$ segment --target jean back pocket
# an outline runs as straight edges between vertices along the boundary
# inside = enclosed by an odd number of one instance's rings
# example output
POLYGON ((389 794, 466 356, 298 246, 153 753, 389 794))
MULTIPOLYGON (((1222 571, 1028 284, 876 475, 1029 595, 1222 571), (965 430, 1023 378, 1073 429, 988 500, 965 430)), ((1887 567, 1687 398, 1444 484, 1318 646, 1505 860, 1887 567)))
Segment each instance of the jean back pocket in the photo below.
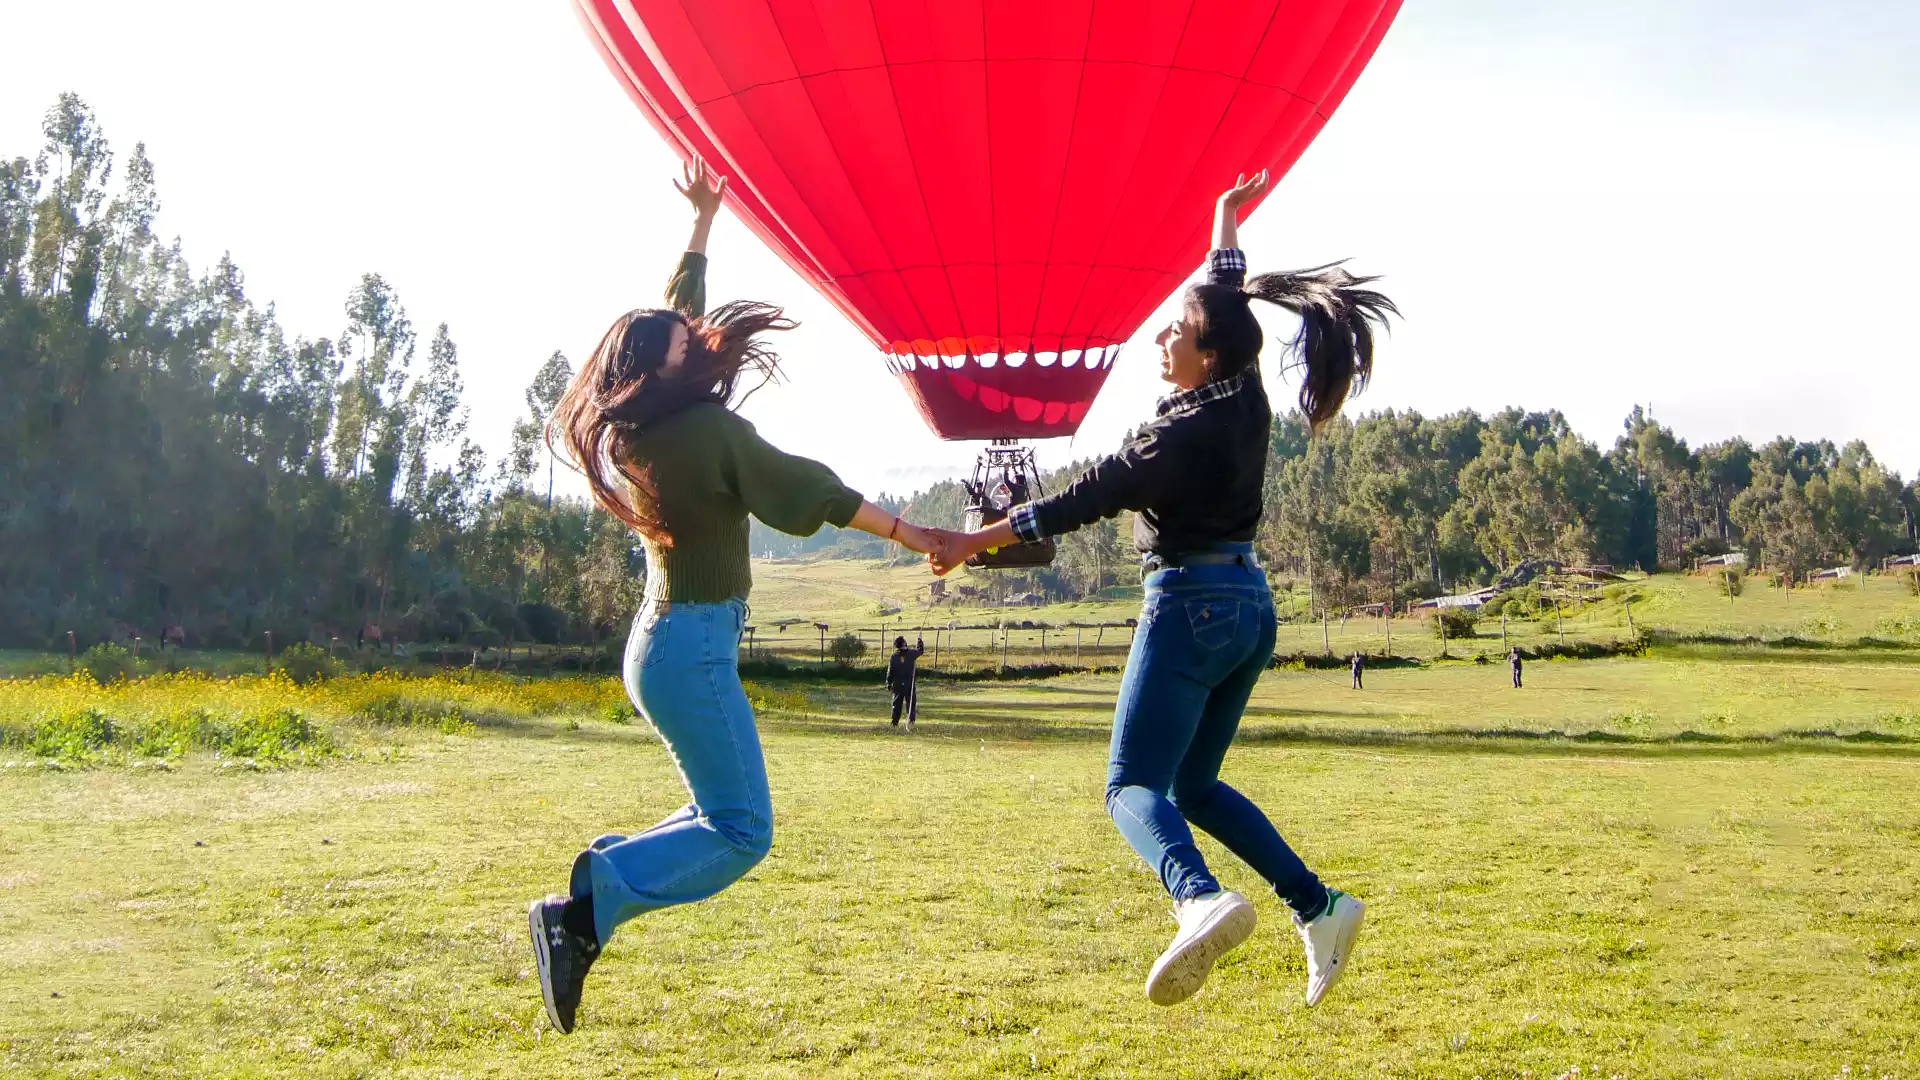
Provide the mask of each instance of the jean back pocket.
POLYGON ((1238 632, 1242 604, 1233 599, 1192 599, 1184 603, 1194 640, 1201 648, 1211 651, 1220 649, 1232 643, 1238 632))

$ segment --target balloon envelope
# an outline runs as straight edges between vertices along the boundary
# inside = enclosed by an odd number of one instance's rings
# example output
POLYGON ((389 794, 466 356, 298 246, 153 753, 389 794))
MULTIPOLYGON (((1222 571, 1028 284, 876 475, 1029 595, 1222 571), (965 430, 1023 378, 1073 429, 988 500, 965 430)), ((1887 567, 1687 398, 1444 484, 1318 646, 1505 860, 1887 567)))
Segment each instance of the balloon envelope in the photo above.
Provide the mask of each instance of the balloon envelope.
POLYGON ((1052 437, 1075 432, 1125 341, 1156 306, 1191 274, 1207 248, 1214 197, 1243 172, 1288 169, 1337 107, 1391 23, 1398 0, 575 0, 603 57, 646 116, 683 155, 700 155, 730 180, 729 201, 750 227, 876 343, 936 434, 949 439, 1052 437))

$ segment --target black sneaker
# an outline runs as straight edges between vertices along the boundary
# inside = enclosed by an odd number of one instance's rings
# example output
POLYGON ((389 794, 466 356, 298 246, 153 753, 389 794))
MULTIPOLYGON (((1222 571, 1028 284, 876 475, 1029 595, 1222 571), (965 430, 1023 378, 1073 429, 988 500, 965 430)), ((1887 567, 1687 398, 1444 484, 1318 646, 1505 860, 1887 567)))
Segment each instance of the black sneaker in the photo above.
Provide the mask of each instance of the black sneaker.
POLYGON ((529 923, 543 1000, 552 1025, 562 1033, 570 1033, 574 1028, 585 977, 600 951, 600 943, 577 936, 562 925, 561 916, 566 898, 550 896, 529 905, 529 923))

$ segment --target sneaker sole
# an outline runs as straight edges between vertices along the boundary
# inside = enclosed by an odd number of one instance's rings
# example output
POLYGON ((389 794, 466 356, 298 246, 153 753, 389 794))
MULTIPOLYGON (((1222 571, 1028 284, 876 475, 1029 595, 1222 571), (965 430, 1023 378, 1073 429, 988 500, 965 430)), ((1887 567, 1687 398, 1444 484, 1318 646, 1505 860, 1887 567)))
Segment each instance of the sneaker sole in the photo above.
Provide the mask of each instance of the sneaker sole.
POLYGON ((1340 938, 1337 947, 1341 959, 1331 975, 1321 987, 1318 994, 1309 996, 1308 1007, 1312 1007, 1320 1003, 1339 981, 1351 964, 1358 935, 1364 924, 1366 909, 1364 903, 1355 902, 1360 906, 1353 919, 1340 938))
POLYGON ((529 932, 536 955, 536 967, 545 1009, 552 1026, 563 1034, 569 1033, 568 1029, 562 1024, 555 1004, 552 990, 550 953, 540 916, 540 910, 544 901, 536 900, 529 907, 529 932))
POLYGON ((1162 955, 1147 979, 1146 990, 1149 1000, 1156 1005, 1170 1006, 1188 999, 1200 990, 1220 957, 1246 941, 1253 934, 1257 920, 1256 911, 1251 904, 1244 902, 1216 914, 1209 923, 1171 955, 1162 955))

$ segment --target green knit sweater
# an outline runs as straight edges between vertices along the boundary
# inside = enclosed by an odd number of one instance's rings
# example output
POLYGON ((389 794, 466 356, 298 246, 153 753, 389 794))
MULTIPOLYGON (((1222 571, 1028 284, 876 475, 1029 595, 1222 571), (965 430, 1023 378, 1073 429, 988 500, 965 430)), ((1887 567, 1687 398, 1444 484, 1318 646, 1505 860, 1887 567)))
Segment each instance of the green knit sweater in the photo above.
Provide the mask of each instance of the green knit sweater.
MULTIPOLYGON (((647 540, 647 599, 677 602, 718 602, 748 596, 751 586, 748 515, 777 530, 794 535, 811 535, 824 524, 846 527, 864 500, 822 463, 781 452, 759 436, 751 424, 721 405, 698 403, 652 426, 630 444, 634 465, 649 469, 661 520, 674 542, 665 549, 647 540)), ((689 252, 684 256, 669 286, 667 300, 678 310, 695 317, 703 312, 705 257, 689 252)))

